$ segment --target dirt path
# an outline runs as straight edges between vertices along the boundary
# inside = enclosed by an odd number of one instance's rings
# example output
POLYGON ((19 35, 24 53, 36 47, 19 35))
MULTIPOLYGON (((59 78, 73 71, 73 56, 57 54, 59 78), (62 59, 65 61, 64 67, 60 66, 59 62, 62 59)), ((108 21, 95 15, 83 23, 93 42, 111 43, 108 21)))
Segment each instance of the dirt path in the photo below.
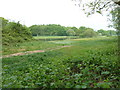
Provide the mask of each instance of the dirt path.
POLYGON ((39 53, 49 51, 51 51, 63 48, 68 47, 72 47, 70 46, 58 46, 60 47, 52 48, 48 48, 44 50, 39 50, 29 51, 17 53, 12 54, 8 55, 4 55, 1 57, 0 56, 0 60, 2 58, 5 58, 15 56, 28 55, 28 54, 39 53))

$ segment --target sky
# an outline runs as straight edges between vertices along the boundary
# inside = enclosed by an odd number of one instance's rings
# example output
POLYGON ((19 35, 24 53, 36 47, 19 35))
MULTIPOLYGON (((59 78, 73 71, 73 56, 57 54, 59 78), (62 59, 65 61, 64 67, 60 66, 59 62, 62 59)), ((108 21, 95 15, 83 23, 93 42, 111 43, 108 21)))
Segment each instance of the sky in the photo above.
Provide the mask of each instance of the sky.
POLYGON ((107 27, 109 23, 108 24, 107 17, 105 16, 103 16, 99 14, 95 14, 91 16, 87 17, 86 16, 84 13, 79 7, 75 6, 75 2, 74 2, 71 0, 0 0, 1 5, 0 6, 0 17, 3 17, 10 20, 11 21, 16 21, 14 22, 20 21, 20 23, 29 27, 29 26, 37 24, 37 25, 46 24, 59 24, 63 26, 74 26, 78 28, 81 26, 89 27, 94 29, 95 30, 103 29, 106 30, 113 30, 113 28, 109 28, 107 27))

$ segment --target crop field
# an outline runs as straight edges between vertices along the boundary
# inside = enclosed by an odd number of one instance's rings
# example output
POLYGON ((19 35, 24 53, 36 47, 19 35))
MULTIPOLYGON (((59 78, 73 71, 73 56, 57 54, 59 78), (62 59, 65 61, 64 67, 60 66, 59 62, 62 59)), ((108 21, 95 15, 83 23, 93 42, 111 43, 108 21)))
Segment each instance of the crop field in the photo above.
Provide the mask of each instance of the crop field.
POLYGON ((50 50, 40 53, 35 53, 27 55, 8 57, 10 58, 4 58, 2 59, 3 75, 2 80, 3 78, 3 82, 2 84, 3 88, 38 88, 42 89, 51 88, 120 88, 120 62, 118 59, 118 47, 117 38, 115 37, 105 37, 101 38, 95 38, 75 39, 58 40, 54 41, 37 41, 22 43, 12 47, 9 46, 3 47, 3 55, 6 55, 14 53, 21 52, 20 49, 24 50, 22 52, 26 51, 37 50, 43 50, 49 48, 54 48, 60 46, 71 46, 54 50, 50 51, 50 50))

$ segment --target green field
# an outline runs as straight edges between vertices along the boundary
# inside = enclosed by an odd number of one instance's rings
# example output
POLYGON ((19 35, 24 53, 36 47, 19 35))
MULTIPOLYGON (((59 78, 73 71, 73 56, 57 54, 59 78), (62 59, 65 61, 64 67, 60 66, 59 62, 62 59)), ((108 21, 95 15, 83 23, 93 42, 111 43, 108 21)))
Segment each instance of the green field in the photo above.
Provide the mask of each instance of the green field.
POLYGON ((115 37, 106 37, 100 38, 102 37, 98 38, 94 38, 74 39, 70 39, 54 41, 36 41, 23 43, 19 44, 16 46, 7 46, 3 48, 3 54, 9 54, 18 52, 22 52, 18 50, 21 49, 26 49, 23 51, 32 50, 41 50, 49 48, 54 48, 60 46, 68 45, 72 46, 51 51, 49 51, 49 50, 43 53, 36 53, 28 55, 20 56, 16 56, 8 58, 3 58, 3 64, 2 62, 3 72, 3 88, 40 88, 44 89, 49 88, 120 88, 120 63, 118 59, 118 48, 117 38, 115 37))
POLYGON ((20 43, 13 45, 7 46, 3 46, 3 51, 2 49, 3 55, 6 55, 20 52, 30 51, 35 50, 39 50, 49 48, 60 46, 62 46, 57 44, 46 42, 48 41, 30 41, 28 42, 20 43))
POLYGON ((58 40, 71 39, 75 39, 80 37, 78 36, 34 36, 34 39, 41 40, 58 40))
POLYGON ((52 38, 50 39, 55 38, 66 38, 68 36, 34 36, 35 39, 43 39, 52 38))

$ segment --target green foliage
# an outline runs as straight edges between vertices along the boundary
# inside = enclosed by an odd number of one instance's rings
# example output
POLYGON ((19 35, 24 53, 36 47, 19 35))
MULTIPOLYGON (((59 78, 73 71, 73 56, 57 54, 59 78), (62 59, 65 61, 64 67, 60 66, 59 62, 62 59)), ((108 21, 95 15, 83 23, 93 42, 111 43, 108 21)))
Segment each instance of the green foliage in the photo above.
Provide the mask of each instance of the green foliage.
POLYGON ((97 36, 97 33, 94 31, 92 30, 94 29, 88 28, 81 34, 80 33, 80 37, 93 37, 97 36))
POLYGON ((2 28, 4 28, 8 22, 8 20, 2 17, 0 17, 0 18, 2 22, 2 28))
POLYGON ((120 65, 119 61, 117 58, 118 51, 117 50, 117 39, 115 38, 106 37, 106 38, 94 38, 88 39, 90 38, 77 40, 72 40, 70 41, 74 43, 67 43, 67 45, 72 45, 72 47, 63 48, 59 50, 52 51, 48 51, 44 53, 40 53, 22 56, 18 56, 9 58, 3 58, 3 88, 39 88, 43 89, 50 88, 119 88, 120 86, 120 80, 119 82, 120 73, 119 75, 120 69, 119 71, 120 65))
POLYGON ((117 35, 120 35, 120 7, 118 7, 120 6, 116 7, 110 12, 112 15, 112 23, 113 21, 112 27, 114 27, 117 31, 117 35))
POLYGON ((51 24, 47 25, 33 25, 30 27, 29 27, 34 37, 35 36, 39 36, 37 35, 42 36, 65 36, 66 34, 65 28, 63 26, 54 24, 51 24))
POLYGON ((2 54, 5 55, 17 53, 22 52, 28 51, 41 50, 46 50, 48 48, 56 48, 58 46, 62 46, 62 44, 60 45, 49 42, 41 41, 36 41, 38 40, 34 41, 30 41, 21 43, 13 44, 12 44, 8 46, 3 46, 2 49, 2 54))
POLYGON ((104 12, 105 11, 109 13, 108 15, 109 17, 108 16, 109 19, 112 23, 113 24, 108 26, 115 28, 117 30, 117 34, 120 35, 120 1, 118 0, 94 0, 86 2, 82 1, 85 3, 81 3, 82 0, 76 1, 78 0, 71 0, 74 1, 78 2, 78 5, 83 8, 81 9, 86 12, 84 13, 88 15, 87 16, 97 13, 101 14, 102 16, 104 12))
POLYGON ((73 27, 66 27, 59 25, 54 24, 51 24, 47 25, 33 25, 30 27, 29 27, 31 31, 33 36, 73 36, 88 37, 92 37, 97 36, 96 32, 91 28, 89 28, 82 26, 78 29, 79 28, 73 27))
POLYGON ((2 19, 2 39, 3 43, 1 44, 5 45, 9 45, 13 43, 24 42, 24 41, 28 41, 32 39, 32 36, 30 31, 29 28, 25 27, 27 26, 21 25, 18 21, 17 23, 15 22, 10 22, 7 20, 3 18, 2 19))
POLYGON ((87 30, 82 34, 86 37, 93 37, 98 35, 92 30, 87 30))
POLYGON ((117 32, 113 30, 106 30, 108 31, 101 29, 97 31, 99 34, 99 35, 104 36, 113 36, 117 35, 117 32))
POLYGON ((76 34, 74 30, 72 29, 68 29, 70 30, 66 30, 68 31, 66 32, 68 36, 74 36, 76 34))

